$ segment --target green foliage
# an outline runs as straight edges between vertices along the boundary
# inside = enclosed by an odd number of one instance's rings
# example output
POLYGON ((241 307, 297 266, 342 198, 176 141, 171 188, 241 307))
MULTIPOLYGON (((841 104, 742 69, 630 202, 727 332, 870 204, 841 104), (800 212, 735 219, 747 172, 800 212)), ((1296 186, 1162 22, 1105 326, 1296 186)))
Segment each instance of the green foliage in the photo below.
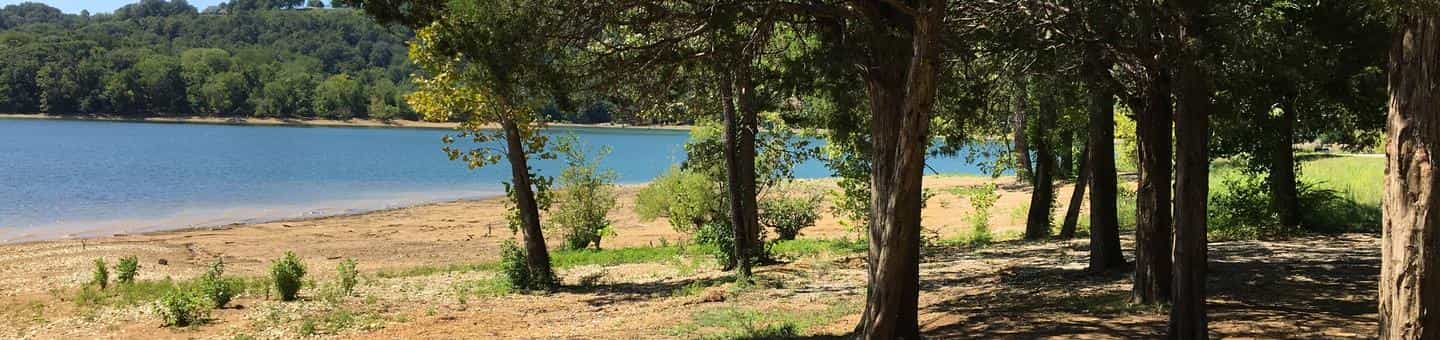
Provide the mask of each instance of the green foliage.
POLYGON ((1208 222, 1210 239, 1219 241, 1228 240, 1266 238, 1286 235, 1295 231, 1281 229, 1276 214, 1270 207, 1270 199, 1266 183, 1260 178, 1243 176, 1223 180, 1222 184, 1227 190, 1216 192, 1209 198, 1208 222))
POLYGON ((501 246, 501 254, 500 272, 512 288, 522 290, 549 290, 554 288, 558 282, 552 272, 535 272, 529 267, 525 250, 516 245, 513 240, 506 240, 501 246))
POLYGON ((676 231, 693 236, 705 225, 717 220, 725 220, 726 207, 718 186, 705 175, 693 171, 677 168, 671 168, 655 179, 647 186, 637 193, 636 212, 642 219, 647 221, 662 217, 667 218, 676 231))
POLYGON ((138 258, 133 255, 121 258, 114 266, 116 274, 116 282, 120 284, 125 284, 127 285, 133 283, 139 269, 138 258))
POLYGON ((395 87, 415 70, 405 59, 404 41, 411 35, 407 29, 380 26, 355 11, 302 11, 274 10, 275 6, 240 6, 248 10, 196 15, 195 9, 184 2, 147 0, 115 10, 115 15, 84 16, 64 13, 43 4, 0 8, 0 39, 6 43, 0 54, 0 112, 53 114, 202 115, 285 117, 313 117, 312 100, 320 80, 347 73, 365 94, 346 104, 354 117, 366 117, 371 97, 382 98, 381 114, 402 117, 414 116, 399 100, 409 85, 395 87), (33 16, 26 12, 51 14, 33 16))
POLYGON ((244 289, 243 280, 224 278, 224 265, 223 260, 217 260, 196 282, 198 291, 201 295, 208 300, 213 308, 222 308, 244 289))
POLYGON ((339 290, 345 295, 349 295, 353 293, 354 289, 358 283, 358 275, 357 264, 355 260, 347 258, 339 263, 337 267, 337 274, 339 281, 339 290))
POLYGON ((997 186, 993 183, 986 184, 963 188, 957 188, 955 192, 968 198, 972 207, 972 212, 964 218, 970 223, 971 229, 969 241, 970 245, 984 245, 993 242, 994 238, 990 230, 989 221, 992 215, 991 210, 998 199, 997 186))
POLYGON ((557 210, 552 213, 551 222, 563 232, 567 249, 600 248, 601 239, 615 234, 607 214, 616 205, 614 183, 617 176, 613 170, 599 170, 600 161, 610 152, 610 147, 603 147, 592 157, 589 150, 573 134, 560 139, 555 150, 563 155, 567 166, 559 177, 559 189, 556 193, 557 210))
POLYGON ((349 119, 364 111, 366 102, 359 82, 344 74, 332 76, 318 84, 314 91, 314 111, 319 117, 343 120, 349 119))
POLYGON ((93 262, 94 266, 93 267, 91 284, 103 289, 107 288, 109 281, 109 271, 103 258, 96 258, 93 262))
POLYGON ((275 290, 282 301, 290 301, 295 300, 302 285, 302 281, 306 273, 305 265, 301 261, 293 252, 287 251, 281 259, 272 262, 270 273, 270 278, 273 282, 275 290))
POLYGON ((772 229, 776 232, 778 240, 794 240, 800 233, 801 229, 813 226, 818 219, 821 196, 813 194, 802 194, 798 196, 788 196, 764 199, 759 202, 761 212, 759 218, 761 225, 772 229))
POLYGON ((209 316, 209 306, 211 302, 187 290, 172 290, 157 300, 153 307, 153 312, 161 318, 162 325, 168 327, 182 327, 201 324, 208 322, 209 316))

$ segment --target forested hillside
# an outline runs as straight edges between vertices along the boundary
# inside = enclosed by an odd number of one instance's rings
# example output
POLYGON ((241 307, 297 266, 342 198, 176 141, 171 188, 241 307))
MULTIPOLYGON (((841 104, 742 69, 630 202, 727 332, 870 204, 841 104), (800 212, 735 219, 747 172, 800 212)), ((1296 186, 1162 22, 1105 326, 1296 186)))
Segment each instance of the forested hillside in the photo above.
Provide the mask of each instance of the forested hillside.
POLYGON ((0 108, 0 113, 109 114, 156 116, 245 116, 291 118, 414 118, 404 101, 413 67, 407 62, 404 42, 413 34, 406 28, 380 26, 353 9, 320 8, 321 1, 312 1, 303 8, 300 1, 239 1, 200 11, 183 1, 144 0, 108 14, 67 14, 38 2, 6 6, 0 10, 0 108))

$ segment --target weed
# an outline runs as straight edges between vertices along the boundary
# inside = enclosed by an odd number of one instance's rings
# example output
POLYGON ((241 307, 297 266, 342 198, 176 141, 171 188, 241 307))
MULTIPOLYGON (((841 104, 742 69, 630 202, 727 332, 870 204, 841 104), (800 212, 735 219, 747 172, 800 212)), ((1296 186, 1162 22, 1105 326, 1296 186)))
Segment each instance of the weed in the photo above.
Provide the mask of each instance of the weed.
POLYGON ((224 267, 223 258, 212 264, 208 270, 199 278, 197 283, 200 293, 211 302, 213 308, 222 308, 244 289, 244 282, 238 279, 228 279, 223 277, 224 271, 224 267))
POLYGON ((133 283, 139 268, 137 256, 131 255, 120 259, 115 265, 114 267, 116 274, 116 282, 120 284, 129 284, 133 283))
POLYGON ((305 266, 296 255, 292 252, 287 251, 284 257, 272 263, 271 274, 275 289, 282 301, 291 301, 296 299, 299 290, 306 272, 305 266))
POLYGON ((101 290, 107 288, 109 280, 109 272, 106 264, 103 258, 96 258, 93 263, 94 267, 92 274, 91 284, 98 286, 101 290))
POLYGON ((351 259, 346 259, 338 264, 337 273, 338 271, 339 285, 340 291, 347 296, 353 293, 355 287, 358 283, 358 271, 356 267, 357 264, 355 260, 351 259))
POLYGON ((209 311, 208 307, 211 302, 204 299, 191 292, 183 290, 173 290, 157 300, 154 306, 154 312, 161 318, 163 326, 185 327, 191 325, 203 324, 208 321, 209 311))

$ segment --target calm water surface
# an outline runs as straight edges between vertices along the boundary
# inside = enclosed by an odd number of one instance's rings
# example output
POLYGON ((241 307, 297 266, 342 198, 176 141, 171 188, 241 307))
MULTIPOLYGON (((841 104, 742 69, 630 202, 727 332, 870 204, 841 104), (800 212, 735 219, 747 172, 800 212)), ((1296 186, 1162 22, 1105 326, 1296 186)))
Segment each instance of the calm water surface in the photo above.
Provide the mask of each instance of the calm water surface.
MULTIPOLYGON (((91 236, 347 213, 447 200, 496 196, 502 192, 501 181, 509 177, 504 164, 470 171, 462 163, 451 161, 440 151, 440 138, 451 131, 426 129, 243 126, 35 120, 0 120, 0 242, 66 237, 91 236)), ((682 143, 689 137, 685 131, 555 128, 548 134, 575 134, 591 146, 608 145, 614 149, 602 164, 617 171, 620 183, 644 183, 684 158, 682 143)), ((932 170, 950 173, 976 173, 979 169, 957 158, 930 159, 932 170)), ((831 174, 818 162, 810 162, 796 169, 799 176, 809 178, 827 177, 831 174)), ((562 164, 552 160, 533 164, 542 174, 557 175, 562 164)))

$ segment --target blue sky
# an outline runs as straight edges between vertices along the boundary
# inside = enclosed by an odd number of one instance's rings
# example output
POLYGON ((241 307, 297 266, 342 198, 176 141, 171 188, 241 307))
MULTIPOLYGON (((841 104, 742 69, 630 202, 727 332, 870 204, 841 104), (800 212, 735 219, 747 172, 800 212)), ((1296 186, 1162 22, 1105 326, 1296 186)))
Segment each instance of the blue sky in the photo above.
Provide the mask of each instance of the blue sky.
MULTIPOLYGON (((139 0, 0 0, 0 8, 6 5, 17 4, 27 2, 37 2, 44 3, 50 6, 58 8, 67 13, 78 13, 82 10, 87 10, 93 13, 107 13, 112 12, 116 9, 125 5, 137 2, 139 0)), ((189 0, 190 4, 199 10, 203 10, 207 7, 223 2, 223 0, 189 0)))

